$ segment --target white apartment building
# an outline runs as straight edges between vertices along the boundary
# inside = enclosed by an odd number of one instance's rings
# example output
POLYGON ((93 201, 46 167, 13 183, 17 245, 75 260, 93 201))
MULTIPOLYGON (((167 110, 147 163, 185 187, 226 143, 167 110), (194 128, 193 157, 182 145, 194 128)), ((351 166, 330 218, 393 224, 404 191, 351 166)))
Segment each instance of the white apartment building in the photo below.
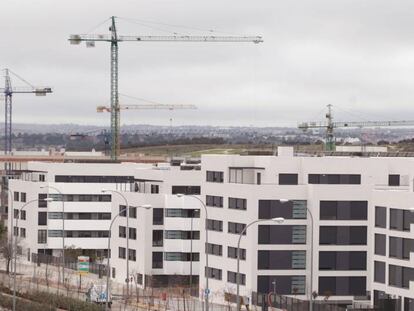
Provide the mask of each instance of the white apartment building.
MULTIPOLYGON (((139 164, 67 164, 29 163, 27 171, 20 180, 14 180, 10 183, 14 196, 13 209, 34 198, 44 198, 48 193, 59 200, 55 187, 65 195, 65 245, 97 250, 105 255, 110 222, 125 206, 124 198, 118 193, 101 193, 103 188, 120 191, 130 206, 128 227, 125 212, 114 220, 111 232, 111 277, 122 283, 127 277, 134 278, 140 286, 165 286, 178 283, 186 285, 199 283, 201 293, 206 289, 205 278, 207 273, 209 280, 210 302, 222 303, 229 298, 234 301, 236 290, 237 241, 241 232, 249 223, 260 220, 248 228, 241 241, 240 280, 240 293, 246 302, 256 304, 262 295, 271 292, 308 300, 313 291, 318 299, 346 305, 356 302, 363 304, 394 304, 389 310, 403 311, 414 310, 414 217, 410 210, 414 205, 414 159, 401 157, 364 157, 334 156, 314 157, 294 154, 292 148, 279 148, 277 156, 205 155, 200 164, 160 164, 156 166, 139 164), (283 217, 285 222, 278 224, 270 219, 283 217), (206 239, 204 222, 207 217, 208 244, 206 239), (205 249, 209 254, 209 268, 206 267, 205 249), (198 198, 205 202, 208 217, 198 198), (151 210, 139 208, 151 204, 151 210), (129 243, 129 254, 127 250, 127 236, 129 243)), ((61 200, 50 203, 33 203, 25 208, 26 212, 19 215, 19 229, 15 231, 33 251, 59 255, 62 244, 61 200)))
MULTIPOLYGON (((356 301, 361 304, 374 302, 372 291, 395 295, 404 301, 405 307, 397 310, 411 310, 414 297, 413 252, 414 239, 413 218, 404 213, 404 230, 399 231, 387 225, 385 229, 373 228, 371 223, 375 216, 375 206, 405 209, 412 205, 414 168, 414 160, 409 158, 320 157, 294 156, 293 149, 279 147, 279 156, 206 155, 202 157, 202 195, 208 207, 209 251, 209 268, 200 269, 200 287, 205 286, 204 280, 206 272, 209 277, 209 285, 213 301, 223 302, 226 297, 235 300, 237 244, 239 235, 246 225, 259 219, 259 222, 250 226, 241 240, 240 281, 240 294, 251 303, 257 303, 258 296, 272 292, 308 300, 313 291, 318 295, 317 300, 326 300, 346 305, 356 301), (393 258, 374 255, 375 240, 374 231, 388 234, 390 240, 395 236, 399 239, 390 249, 393 258), (374 281, 374 260, 378 261, 377 273, 384 275, 384 263, 389 276, 386 280, 386 286, 374 281), (270 218, 282 217, 286 220, 281 224, 273 223, 270 218), (311 231, 313 214, 313 237, 311 231)), ((205 256, 200 256, 200 267, 205 267, 205 256)), ((399 223, 403 220, 399 215, 391 223, 399 223)), ((201 241, 205 241, 205 235, 201 230, 201 241)))

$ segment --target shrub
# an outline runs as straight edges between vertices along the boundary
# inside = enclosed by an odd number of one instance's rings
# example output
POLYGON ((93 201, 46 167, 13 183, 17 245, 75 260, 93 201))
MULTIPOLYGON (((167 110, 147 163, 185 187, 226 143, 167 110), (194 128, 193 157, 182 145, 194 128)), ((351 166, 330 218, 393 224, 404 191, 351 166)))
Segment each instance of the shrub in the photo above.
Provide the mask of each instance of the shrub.
MULTIPOLYGON (((23 311, 56 311, 56 308, 54 307, 39 303, 20 299, 21 298, 17 298, 16 301, 16 310, 23 311)), ((12 309, 13 303, 12 297, 7 296, 2 294, 0 294, 0 306, 5 308, 8 309, 12 309)))

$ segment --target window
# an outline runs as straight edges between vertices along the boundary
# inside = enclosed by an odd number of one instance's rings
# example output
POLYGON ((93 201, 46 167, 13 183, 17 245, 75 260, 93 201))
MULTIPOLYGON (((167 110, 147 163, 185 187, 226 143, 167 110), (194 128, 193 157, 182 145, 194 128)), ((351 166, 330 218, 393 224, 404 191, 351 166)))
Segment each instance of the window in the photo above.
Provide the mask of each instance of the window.
POLYGON ((44 182, 45 180, 45 175, 43 174, 39 174, 39 180, 40 182, 44 182))
POLYGON ((270 219, 278 217, 282 217, 286 219, 307 219, 307 200, 290 200, 286 202, 282 202, 279 200, 259 200, 259 206, 258 219, 270 219))
POLYGON ((404 288, 409 289, 409 285, 410 281, 414 281, 414 268, 411 268, 393 265, 388 265, 389 275, 389 284, 390 286, 394 286, 400 288, 404 288))
POLYGON ((273 251, 265 250, 259 250, 257 255, 258 265, 258 269, 263 270, 276 270, 299 269, 306 269, 306 251, 285 251, 271 250, 273 251))
POLYGON ((132 176, 108 176, 76 175, 55 175, 55 182, 72 183, 119 183, 117 184, 124 183, 133 183, 134 181, 134 177, 132 176))
POLYGON ((129 239, 136 240, 137 236, 136 232, 136 228, 131 228, 130 226, 129 231, 129 239))
POLYGON ((41 229, 43 230, 38 230, 38 243, 41 244, 47 243, 47 230, 45 230, 41 229))
POLYGON ((163 252, 153 252, 152 255, 152 268, 155 269, 162 269, 163 267, 163 252))
POLYGON ((319 270, 334 270, 351 271, 358 270, 365 271, 367 266, 367 256, 366 252, 360 251, 319 251, 319 270))
POLYGON ((124 226, 119 226, 119 237, 122 238, 126 238, 126 227, 124 226))
POLYGON ((229 197, 228 202, 228 207, 229 209, 246 210, 247 208, 247 200, 242 198, 235 198, 229 197))
POLYGON ((388 175, 388 185, 391 186, 400 186, 400 175, 388 175))
POLYGON ((306 226, 302 225, 259 225, 258 230, 258 243, 261 244, 277 245, 278 244, 285 244, 289 245, 294 244, 306 244, 306 226))
POLYGON ((206 243, 206 253, 213 255, 220 256, 222 256, 222 245, 214 244, 210 243, 206 243))
MULTIPOLYGON (((237 247, 230 247, 230 245, 227 249, 227 254, 228 258, 232 258, 237 259, 238 255, 238 251, 237 247)), ((246 260, 246 249, 240 248, 240 260, 246 260)))
POLYGON ((401 231, 410 231, 410 227, 411 223, 414 223, 414 213, 408 210, 397 209, 391 208, 390 211, 390 229, 401 231))
POLYGON ((375 234, 375 242, 374 251, 376 255, 380 255, 385 256, 386 254, 386 235, 382 234, 375 234))
POLYGON ((414 251, 414 239, 403 238, 397 237, 389 237, 389 257, 394 258, 409 260, 410 258, 410 253, 414 251))
POLYGON ((129 249, 128 252, 128 259, 132 261, 136 261, 136 250, 132 249, 129 249))
POLYGON ((62 230, 48 230, 47 233, 48 233, 48 237, 52 237, 53 238, 58 237, 62 237, 62 230))
POLYGON ((19 201, 19 192, 14 192, 14 201, 19 201))
POLYGON ((195 253, 175 252, 165 252, 165 261, 182 261, 186 262, 189 261, 198 262, 199 260, 199 253, 195 253))
POLYGON ((378 261, 374 261, 374 282, 385 284, 385 263, 383 262, 378 261))
MULTIPOLYGON (((228 233, 239 234, 246 228, 246 225, 241 223, 229 222, 228 223, 228 233)), ((243 233, 243 235, 246 235, 247 231, 246 229, 243 233)))
POLYGON ((298 174, 280 173, 279 176, 279 185, 298 185, 298 174))
POLYGON ((270 292, 272 292, 274 287, 273 283, 276 282, 276 290, 279 295, 292 295, 305 294, 305 288, 306 280, 305 276, 301 275, 294 275, 296 276, 286 275, 281 276, 279 275, 261 275, 257 277, 257 286, 258 292, 266 295, 270 292))
POLYGON ((367 245, 367 226, 320 226, 320 245, 367 245))
POLYGON ((229 182, 232 183, 243 183, 243 169, 239 168, 230 168, 229 171, 229 182))
POLYGON ((209 182, 214 182, 223 183, 224 179, 224 173, 221 171, 206 171, 206 181, 209 182))
POLYGON ((172 209, 168 208, 170 209, 165 209, 165 217, 170 217, 189 218, 199 218, 200 216, 200 210, 196 209, 172 209))
POLYGON ((44 200, 47 198, 47 194, 43 193, 39 193, 38 196, 38 206, 39 208, 43 208, 47 207, 47 204, 48 202, 44 200))
POLYGON ((26 238, 26 229, 24 228, 20 228, 20 235, 22 238, 26 238))
POLYGON ((320 201, 320 219, 323 220, 367 220, 367 213, 368 201, 320 201))
POLYGON ((223 197, 219 196, 206 195, 206 204, 207 206, 218 207, 223 207, 223 197))
POLYGON ((386 215, 386 207, 375 206, 375 227, 384 228, 386 228, 386 220, 387 222, 386 215))
POLYGON ((113 266, 112 268, 112 278, 115 278, 116 274, 116 270, 113 266))
POLYGON ((361 175, 357 174, 309 174, 308 177, 308 183, 311 184, 361 184, 361 175))
POLYGON ((26 211, 22 210, 21 210, 20 214, 21 218, 21 220, 26 220, 26 211))
POLYGON ((137 208, 135 207, 129 207, 129 217, 132 218, 136 219, 137 217, 137 208))
POLYGON ((210 267, 205 267, 205 275, 209 278, 218 280, 222 280, 222 271, 223 270, 210 267))
POLYGON ((75 202, 111 202, 111 195, 104 194, 100 195, 94 194, 62 194, 64 195, 56 194, 49 194, 49 198, 50 197, 54 199, 54 201, 75 202))
POLYGON ((327 293, 331 293, 331 295, 346 296, 366 296, 366 277, 344 277, 319 277, 319 295, 326 295, 327 293))
POLYGON ((258 185, 262 184, 261 183, 261 174, 262 173, 258 172, 256 174, 256 180, 258 185))
POLYGON ((151 193, 154 194, 158 194, 159 192, 159 185, 151 184, 151 193))
POLYGON ((14 209, 14 219, 18 219, 19 217, 19 210, 18 209, 14 209))
POLYGON ((14 236, 18 236, 19 234, 19 228, 17 227, 13 227, 13 234, 14 236))
MULTIPOLYGON (((237 284, 237 274, 236 272, 228 271, 227 274, 227 282, 235 284, 237 284)), ((246 283, 246 278, 245 274, 239 273, 239 284, 241 285, 245 285, 246 283)))
POLYGON ((221 232, 223 231, 223 222, 218 220, 208 219, 207 220, 207 229, 209 230, 221 232))
POLYGON ((125 259, 126 257, 126 248, 122 247, 119 247, 118 250, 118 258, 125 259))
POLYGON ((26 193, 25 192, 21 192, 20 195, 20 201, 22 202, 26 202, 27 198, 26 197, 26 193))
POLYGON ((38 225, 47 225, 47 213, 45 212, 38 212, 38 225))
POLYGON ((125 205, 119 205, 119 216, 122 217, 126 217, 127 215, 127 210, 125 205))
POLYGON ((201 187, 199 186, 172 186, 172 194, 176 194, 193 195, 199 195, 201 192, 201 187))
POLYGON ((164 209, 162 208, 153 208, 153 225, 162 225, 164 224, 163 219, 164 221, 164 209))
POLYGON ((163 230, 153 230, 152 235, 152 239, 153 243, 151 244, 155 247, 158 247, 163 246, 163 230))
POLYGON ((165 233, 165 239, 175 239, 188 240, 192 239, 194 240, 198 240, 200 239, 200 235, 199 231, 192 231, 174 230, 166 230, 165 233))

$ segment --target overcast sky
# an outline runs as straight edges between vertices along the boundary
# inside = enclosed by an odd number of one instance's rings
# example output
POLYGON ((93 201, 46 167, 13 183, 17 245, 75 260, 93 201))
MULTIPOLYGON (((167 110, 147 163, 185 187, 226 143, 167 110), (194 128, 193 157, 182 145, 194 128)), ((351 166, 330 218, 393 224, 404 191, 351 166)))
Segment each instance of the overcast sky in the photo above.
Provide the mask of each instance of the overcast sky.
MULTIPOLYGON (((109 105, 110 60, 109 43, 97 43, 95 48, 70 45, 67 40, 70 34, 85 33, 108 33, 108 23, 92 29, 112 15, 119 16, 118 30, 120 34, 155 35, 173 33, 201 35, 210 33, 199 29, 216 30, 216 35, 261 35, 265 39, 263 44, 243 43, 146 43, 125 42, 120 44, 119 92, 165 104, 195 104, 199 109, 194 111, 124 111, 121 115, 121 124, 169 124, 172 117, 172 125, 191 124, 276 126, 295 125, 300 121, 322 119, 326 104, 333 104, 337 120, 383 120, 414 119, 414 1, 390 0, 207 0, 119 0, 115 1, 65 0, 0 0, 0 67, 9 68, 33 84, 53 86, 54 93, 44 98, 21 94, 14 97, 13 122, 38 123, 69 123, 109 125, 109 114, 96 114, 96 105, 109 105), (189 27, 174 27, 169 25, 181 25, 189 27)), ((121 104, 141 103, 121 97, 121 104)), ((16 86, 21 85, 17 80, 13 80, 16 86)))

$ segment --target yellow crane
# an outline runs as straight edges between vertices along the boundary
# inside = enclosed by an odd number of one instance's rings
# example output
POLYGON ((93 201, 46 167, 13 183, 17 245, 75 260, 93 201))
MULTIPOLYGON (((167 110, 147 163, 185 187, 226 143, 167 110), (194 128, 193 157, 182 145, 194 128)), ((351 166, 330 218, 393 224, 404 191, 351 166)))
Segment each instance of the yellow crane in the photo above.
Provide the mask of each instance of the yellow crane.
POLYGON ((333 121, 332 105, 330 104, 326 106, 328 107, 328 111, 325 116, 326 120, 325 122, 304 122, 299 124, 297 127, 305 132, 309 129, 325 129, 326 133, 325 150, 328 151, 334 151, 335 149, 334 128, 347 128, 378 127, 393 126, 397 127, 406 126, 414 126, 414 120, 408 120, 386 121, 349 121, 351 122, 343 121, 333 121))

